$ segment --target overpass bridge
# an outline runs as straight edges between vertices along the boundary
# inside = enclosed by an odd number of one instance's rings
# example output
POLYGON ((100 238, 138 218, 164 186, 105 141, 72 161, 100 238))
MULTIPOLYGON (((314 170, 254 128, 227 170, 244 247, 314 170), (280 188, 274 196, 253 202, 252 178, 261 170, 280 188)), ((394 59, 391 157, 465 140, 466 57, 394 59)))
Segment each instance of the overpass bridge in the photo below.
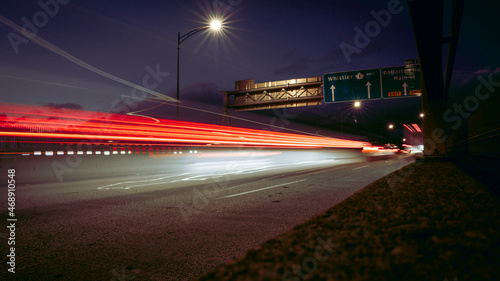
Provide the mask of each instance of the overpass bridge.
POLYGON ((224 91, 224 110, 227 115, 230 109, 237 111, 268 109, 295 107, 305 106, 320 105, 323 99, 322 86, 322 77, 312 77, 308 78, 293 79, 260 83, 255 83, 253 79, 243 80, 235 82, 235 91, 224 91))

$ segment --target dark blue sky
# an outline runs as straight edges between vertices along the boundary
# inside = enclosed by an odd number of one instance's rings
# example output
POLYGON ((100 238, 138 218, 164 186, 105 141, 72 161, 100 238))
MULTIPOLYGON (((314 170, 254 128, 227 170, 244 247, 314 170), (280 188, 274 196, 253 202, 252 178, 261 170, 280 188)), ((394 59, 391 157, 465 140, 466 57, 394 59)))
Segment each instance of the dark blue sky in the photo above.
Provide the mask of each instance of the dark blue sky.
MULTIPOLYGON (((144 104, 129 106, 132 87, 98 74, 86 67, 82 67, 82 63, 128 82, 143 86, 146 80, 149 89, 175 98, 177 31, 182 34, 204 25, 203 18, 214 12, 221 12, 227 17, 225 36, 215 36, 202 32, 181 44, 181 99, 185 105, 222 113, 222 97, 219 91, 234 89, 234 81, 252 78, 259 82, 319 76, 325 73, 403 65, 405 58, 417 57, 406 1, 387 0, 327 1, 253 1, 247 0, 169 1, 147 0, 142 1, 120 0, 103 1, 97 0, 40 0, 47 5, 44 9, 37 1, 4 0, 1 4, 0 15, 21 27, 35 26, 37 36, 66 53, 66 57, 27 40, 25 35, 20 35, 4 22, 0 22, 0 91, 1 101, 34 104, 64 104, 90 110, 109 112, 116 111, 120 103, 129 102, 128 111, 143 108, 144 104), (390 18, 381 16, 379 28, 362 42, 357 36, 357 28, 364 30, 370 22, 378 21, 374 15, 387 15, 388 10, 390 18), (342 46, 358 48, 348 56, 343 53, 342 46), (80 64, 68 60, 68 55, 79 60, 80 64)), ((482 3, 482 5, 467 3, 463 26, 467 35, 460 38, 462 46, 457 55, 457 75, 467 76, 484 69, 495 71, 498 61, 490 57, 497 54, 487 42, 499 40, 495 29, 498 4, 482 3)), ((308 115, 316 115, 317 120, 338 119, 338 105, 331 104, 295 112, 304 115, 293 119, 307 119, 308 115)), ((183 114, 183 119, 202 122, 212 119, 199 112, 191 111, 183 114)), ((161 117, 174 118, 175 107, 166 106, 152 113, 161 117)), ((408 107, 418 112, 419 102, 412 100, 397 102, 396 107, 408 107)), ((379 111, 374 101, 370 112, 379 111)), ((211 122, 216 123, 222 118, 216 115, 211 122)), ((267 112, 268 117, 276 113, 267 112)))

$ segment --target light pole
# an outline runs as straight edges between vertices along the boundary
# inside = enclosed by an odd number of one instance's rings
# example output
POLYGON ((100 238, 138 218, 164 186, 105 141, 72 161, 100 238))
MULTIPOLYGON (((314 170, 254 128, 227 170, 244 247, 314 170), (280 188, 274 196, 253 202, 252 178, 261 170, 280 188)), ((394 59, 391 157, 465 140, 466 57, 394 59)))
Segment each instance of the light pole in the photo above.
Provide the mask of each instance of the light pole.
MULTIPOLYGON (((388 130, 392 132, 394 128, 394 126, 392 123, 387 126, 388 130)), ((391 143, 390 142, 392 138, 393 137, 389 137, 389 142, 387 143, 391 143)))
MULTIPOLYGON (((343 110, 344 108, 342 103, 341 106, 341 110, 340 114, 341 120, 341 138, 343 138, 343 110)), ((361 102, 359 101, 354 101, 352 105, 354 109, 357 109, 361 107, 361 102)))
MULTIPOLYGON (((381 131, 380 129, 380 143, 383 144, 384 144, 384 140, 385 138, 383 135, 383 130, 384 132, 383 128, 381 131)), ((389 123, 386 128, 386 130, 391 130, 391 132, 394 128, 394 124, 390 123, 389 123)))
POLYGON ((180 44, 186 40, 188 38, 199 32, 207 29, 211 29, 215 31, 221 30, 222 26, 222 22, 219 20, 212 20, 209 26, 206 26, 202 27, 192 30, 185 34, 181 36, 179 31, 178 34, 177 57, 177 96, 176 94, 177 102, 177 121, 179 121, 179 104, 180 100, 179 93, 179 64, 180 48, 180 44))

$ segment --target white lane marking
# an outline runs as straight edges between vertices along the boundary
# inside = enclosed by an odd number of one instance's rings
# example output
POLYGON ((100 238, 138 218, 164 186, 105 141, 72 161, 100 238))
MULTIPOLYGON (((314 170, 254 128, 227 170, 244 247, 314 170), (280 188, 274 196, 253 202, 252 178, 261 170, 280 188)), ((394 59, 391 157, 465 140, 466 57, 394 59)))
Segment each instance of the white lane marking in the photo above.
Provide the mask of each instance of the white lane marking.
POLYGON ((273 188, 290 184, 306 181, 308 179, 305 179, 301 180, 285 183, 268 187, 258 189, 249 191, 236 194, 225 196, 221 198, 227 198, 234 197, 251 193, 256 192, 273 188))
MULTIPOLYGON (((121 189, 128 190, 134 188, 154 185, 165 184, 189 181, 204 181, 208 179, 221 179, 228 182, 230 177, 236 175, 242 175, 258 173, 264 171, 269 171, 298 165, 302 166, 312 164, 323 164, 338 161, 334 159, 326 159, 328 160, 312 161, 305 161, 297 163, 281 163, 277 165, 267 165, 256 167, 246 167, 246 165, 238 165, 242 163, 234 163, 234 167, 229 163, 230 167, 240 169, 230 170, 228 172, 210 173, 201 173, 197 175, 192 175, 192 173, 185 173, 168 176, 164 176, 147 180, 141 180, 120 182, 98 187, 97 189, 102 190, 121 189), (183 176, 188 175, 190 176, 183 177, 183 176)), ((109 151, 105 151, 104 154, 109 155, 109 151)), ((117 151, 113 151, 113 154, 117 154, 117 151)), ((248 161, 248 163, 253 163, 252 161, 248 161)))
POLYGON ((128 181, 110 184, 96 188, 101 190, 104 189, 108 190, 113 189, 130 189, 136 187, 148 186, 153 185, 163 184, 176 182, 184 180, 185 179, 170 180, 166 180, 173 177, 177 177, 187 175, 189 174, 187 173, 177 175, 167 176, 156 178, 146 180, 132 181, 128 181))
POLYGON ((369 167, 369 165, 365 165, 365 166, 358 167, 351 170, 355 170, 364 168, 369 167))

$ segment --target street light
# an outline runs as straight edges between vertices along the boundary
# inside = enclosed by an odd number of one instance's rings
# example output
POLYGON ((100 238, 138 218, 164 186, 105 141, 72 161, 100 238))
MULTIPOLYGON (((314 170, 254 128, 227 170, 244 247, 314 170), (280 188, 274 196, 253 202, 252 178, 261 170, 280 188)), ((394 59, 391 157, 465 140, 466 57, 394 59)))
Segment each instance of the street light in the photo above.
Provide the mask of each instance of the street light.
POLYGON ((177 57, 177 97, 177 119, 179 122, 179 100, 180 102, 179 95, 179 64, 180 44, 186 40, 188 38, 201 31, 205 30, 210 29, 214 31, 220 31, 222 28, 222 23, 221 21, 217 19, 213 19, 208 26, 206 26, 194 29, 185 34, 181 36, 179 31, 178 34, 177 57))
MULTIPOLYGON (((341 120, 341 138, 343 138, 343 110, 344 108, 342 103, 341 106, 341 110, 340 114, 341 120)), ((361 102, 359 101, 354 101, 352 104, 353 108, 358 109, 361 107, 361 102)))
MULTIPOLYGON (((384 136, 383 138, 384 133, 383 135, 384 130, 382 128, 380 131, 380 142, 383 143, 385 138, 384 136)), ((392 123, 390 124, 388 124, 387 127, 388 130, 393 130, 394 126, 392 123)))
POLYGON ((222 27, 222 22, 219 20, 213 20, 210 24, 210 28, 215 31, 217 31, 221 29, 222 27))

